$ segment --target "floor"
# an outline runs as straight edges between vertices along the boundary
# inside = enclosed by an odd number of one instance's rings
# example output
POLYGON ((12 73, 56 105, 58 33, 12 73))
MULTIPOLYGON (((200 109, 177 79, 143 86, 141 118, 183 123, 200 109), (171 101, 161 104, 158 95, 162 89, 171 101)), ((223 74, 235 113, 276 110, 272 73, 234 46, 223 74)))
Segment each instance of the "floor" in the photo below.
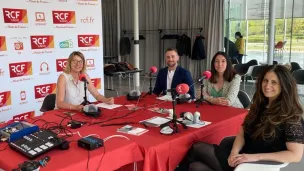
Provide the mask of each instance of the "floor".
MULTIPOLYGON (((134 89, 133 86, 134 85, 132 79, 130 80, 131 84, 129 87, 129 78, 127 77, 114 77, 113 80, 113 87, 117 92, 106 90, 108 87, 107 88, 107 83, 108 79, 106 77, 105 82, 105 95, 109 97, 110 96, 116 97, 118 92, 119 97, 120 96, 125 95, 131 90, 134 89)), ((303 157, 301 162, 296 164, 290 164, 285 168, 282 169, 282 171, 297 171, 304 170, 304 157, 303 157)), ((147 78, 141 77, 141 83, 140 81, 141 87, 141 92, 147 92, 149 89, 149 79, 147 78)), ((246 82, 245 90, 250 97, 251 98, 252 98, 254 91, 254 86, 252 89, 253 83, 254 82, 248 82, 247 84, 246 82)), ((300 96, 302 106, 304 107, 304 96, 300 96)), ((154 86, 155 82, 155 78, 153 78, 152 81, 152 86, 154 86)), ((241 83, 241 85, 240 89, 243 90, 244 88, 243 83, 241 83)), ((199 87, 199 85, 195 85, 197 90, 199 87)), ((302 90, 304 89, 304 87, 301 87, 301 91, 302 90)), ((304 95, 304 91, 300 92, 304 95)))

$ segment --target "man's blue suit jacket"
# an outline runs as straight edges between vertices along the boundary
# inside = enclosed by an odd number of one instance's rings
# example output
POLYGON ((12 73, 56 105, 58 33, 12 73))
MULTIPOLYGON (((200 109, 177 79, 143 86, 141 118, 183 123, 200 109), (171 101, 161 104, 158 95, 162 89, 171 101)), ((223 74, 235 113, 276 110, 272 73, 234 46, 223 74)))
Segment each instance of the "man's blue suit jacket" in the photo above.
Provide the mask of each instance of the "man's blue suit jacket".
MULTIPOLYGON (((190 88, 188 94, 190 94, 193 99, 195 98, 194 91, 193 79, 192 78, 191 73, 187 70, 179 66, 177 66, 177 67, 174 74, 172 82, 171 89, 174 88, 176 88, 176 86, 182 83, 184 83, 188 84, 190 88)), ((167 90, 167 83, 168 67, 166 67, 159 70, 157 77, 157 78, 153 92, 154 94, 159 95, 162 93, 164 95, 166 94, 165 90, 167 90)))

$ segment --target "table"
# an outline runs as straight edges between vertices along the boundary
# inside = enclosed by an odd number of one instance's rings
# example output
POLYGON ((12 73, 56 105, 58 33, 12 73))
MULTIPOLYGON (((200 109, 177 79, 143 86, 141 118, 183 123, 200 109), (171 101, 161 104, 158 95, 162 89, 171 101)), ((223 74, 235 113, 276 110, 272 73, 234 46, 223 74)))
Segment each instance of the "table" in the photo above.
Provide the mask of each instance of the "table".
MULTIPOLYGON (((178 115, 182 112, 191 112, 200 111, 202 120, 213 122, 211 124, 200 129, 190 128, 184 130, 180 127, 181 132, 170 136, 159 134, 159 128, 149 128, 148 132, 140 136, 135 136, 121 133, 117 133, 117 129, 125 125, 118 125, 101 127, 100 125, 88 126, 84 126, 86 132, 80 131, 81 135, 85 135, 96 131, 102 138, 111 135, 118 134, 126 136, 136 143, 133 147, 137 144, 144 159, 139 164, 139 170, 150 171, 172 171, 177 166, 193 143, 200 141, 217 144, 226 136, 236 135, 244 118, 248 111, 244 109, 240 109, 204 104, 198 108, 195 108, 195 103, 177 104, 176 109, 178 115)), ((140 100, 138 104, 139 107, 146 107, 143 109, 138 110, 125 117, 107 122, 103 124, 114 124, 128 122, 136 122, 156 116, 166 116, 149 111, 148 108, 154 106, 165 108, 172 108, 172 103, 156 100, 156 96, 152 95, 149 95, 145 98, 140 100)), ((111 159, 120 163, 125 160, 127 160, 123 164, 136 162, 134 161, 140 161, 139 153, 135 155, 136 151, 131 154, 129 150, 124 150, 116 146, 112 148, 118 151, 109 157, 107 151, 106 154, 107 160, 111 162, 111 159), (116 160, 118 155, 125 155, 125 157, 119 157, 119 160, 116 160)), ((130 111, 125 107, 123 106, 114 110, 103 109, 100 118, 89 120, 92 122, 106 121, 110 118, 123 116, 130 111)), ((115 103, 124 105, 129 104, 136 104, 138 101, 127 101, 125 97, 120 97, 115 99, 115 103)), ((44 117, 48 116, 50 120, 57 118, 55 114, 59 112, 55 110, 44 113, 44 117)), ((78 119, 87 120, 87 117, 79 113, 73 116, 74 119, 78 119)), ((60 161, 65 157, 60 155, 60 153, 53 151, 49 153, 55 155, 54 158, 58 156, 61 159, 55 159, 60 161)), ((114 141, 117 143, 130 142, 123 139, 119 140, 118 139, 114 141)), ((134 124, 134 126, 140 127, 144 127, 142 124, 134 124)), ((105 144, 108 150, 112 144, 108 143, 109 145, 105 144)), ((78 149, 79 151, 83 150, 83 155, 86 155, 86 151, 82 149, 78 149)), ((102 154, 102 149, 98 149, 98 154, 102 154)), ((106 163, 106 159, 104 159, 102 163, 106 163)), ((123 149, 130 149, 130 146, 123 149)), ((62 167, 68 168, 68 166, 59 166, 62 167)), ((129 170, 126 166, 124 170, 129 170)), ((0 167, 2 163, 0 158, 0 167)), ((86 159, 86 157, 82 157, 81 158, 86 159)))
MULTIPOLYGON (((101 162, 100 170, 105 171, 110 171, 118 169, 124 165, 125 165, 143 160, 142 154, 137 144, 133 141, 118 137, 115 137, 110 139, 105 142, 105 154, 104 152, 104 147, 91 151, 90 150, 89 170, 96 170, 100 161, 101 157, 104 155, 101 162), (118 160, 117 156, 120 156, 118 160)), ((68 138, 69 141, 71 141, 69 150, 62 151, 59 149, 55 149, 37 158, 39 159, 46 155, 51 157, 50 161, 45 168, 41 169, 43 171, 51 171, 60 170, 65 171, 86 170, 88 158, 88 151, 84 149, 77 146, 77 140, 81 138, 76 134, 72 137, 68 138)), ((4 151, 0 151, 0 168, 4 170, 11 170, 17 168, 18 164, 19 164, 29 160, 9 147, 4 151)), ((98 125, 92 126, 84 126, 81 128, 70 131, 75 132, 79 131, 82 136, 86 136, 90 134, 98 134, 101 138, 105 138, 113 134, 100 129, 98 125)), ((62 115, 62 111, 56 111, 47 112, 42 116, 33 119, 43 119, 50 122, 54 122, 58 123, 63 119, 55 115, 56 114, 62 115)), ((7 143, 0 143, 0 149, 4 149, 7 143)), ((34 123, 40 126, 46 122, 41 121, 34 123)), ((33 122, 35 120, 30 119, 29 122, 33 122)), ((67 120, 62 123, 66 125, 67 120)))
MULTIPOLYGON (((144 167, 138 170, 151 171, 172 171, 177 166, 191 146, 194 143, 198 141, 203 141, 209 143, 219 144, 222 139, 227 136, 235 135, 237 134, 245 116, 248 111, 244 109, 241 109, 204 104, 197 109, 194 103, 177 105, 176 109, 178 116, 182 112, 189 112, 193 113, 196 111, 200 111, 202 120, 211 121, 211 124, 200 129, 188 128, 188 130, 184 130, 180 127, 181 132, 170 136, 159 134, 159 128, 152 128, 146 133, 138 137, 136 136, 128 135, 129 138, 137 142, 137 143, 141 149, 144 156, 143 166, 144 167)), ((161 114, 157 114, 148 110, 139 110, 123 120, 123 122, 133 121, 137 122, 155 116, 164 116, 161 114)), ((172 108, 172 102, 161 103, 163 102, 156 100, 154 95, 150 95, 143 99, 140 100, 139 106, 147 106, 151 104, 163 103, 157 106, 167 108, 172 108)), ((115 100, 115 103, 122 104, 128 104, 132 103, 136 104, 137 101, 131 102, 126 101, 124 97, 115 100)), ((109 131, 115 131, 119 126, 105 127, 109 131)), ((122 122, 122 120, 112 121, 110 123, 117 123, 122 122)), ((104 113, 112 113, 112 111, 104 110, 104 113)))

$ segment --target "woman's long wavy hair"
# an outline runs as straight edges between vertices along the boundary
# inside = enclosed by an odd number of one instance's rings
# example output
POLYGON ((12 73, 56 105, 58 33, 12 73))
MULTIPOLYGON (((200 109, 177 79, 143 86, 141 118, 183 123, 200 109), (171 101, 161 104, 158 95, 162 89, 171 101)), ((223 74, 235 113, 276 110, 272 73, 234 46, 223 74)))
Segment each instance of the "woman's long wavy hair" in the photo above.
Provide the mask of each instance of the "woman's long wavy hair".
POLYGON ((229 58, 225 52, 219 51, 213 56, 213 57, 211 61, 211 75, 210 82, 215 84, 216 83, 217 83, 218 72, 216 70, 214 66, 216 57, 219 55, 221 55, 225 57, 226 61, 227 64, 226 69, 223 76, 225 81, 231 82, 236 74, 232 66, 231 60, 229 58))
POLYGON ((256 92, 253 98, 251 107, 249 112, 245 119, 244 130, 246 131, 250 125, 252 131, 250 136, 255 139, 263 138, 264 140, 271 139, 275 138, 276 134, 276 127, 283 123, 287 123, 294 124, 300 121, 303 114, 303 110, 300 104, 297 89, 296 83, 293 77, 290 72, 284 66, 278 65, 272 65, 267 67, 264 71, 260 73, 256 83, 256 92), (262 84, 264 77, 268 72, 274 72, 278 77, 281 88, 281 92, 278 97, 274 100, 268 108, 262 108, 268 104, 268 98, 264 96, 262 89, 262 84), (256 125, 252 125, 253 123, 257 123, 256 125), (264 112, 259 115, 257 115, 261 112, 264 112), (258 118, 257 122, 254 121, 258 118), (257 117, 260 116, 260 118, 257 117))

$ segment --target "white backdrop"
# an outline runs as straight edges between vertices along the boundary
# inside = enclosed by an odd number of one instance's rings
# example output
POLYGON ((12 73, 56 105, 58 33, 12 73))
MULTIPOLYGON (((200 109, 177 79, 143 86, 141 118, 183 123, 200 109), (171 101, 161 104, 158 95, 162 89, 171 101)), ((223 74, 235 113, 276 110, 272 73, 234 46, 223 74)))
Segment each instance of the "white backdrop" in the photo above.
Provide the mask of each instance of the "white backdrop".
MULTIPOLYGON (((61 74, 66 60, 70 53, 75 50, 80 51, 85 55, 87 62, 87 72, 98 89, 104 95, 103 78, 103 65, 101 0, 10 0, 0 4, 0 108, 0 122, 9 120, 13 118, 18 119, 40 114, 39 110, 46 94, 56 93, 56 84, 58 76, 61 74)), ((90 95, 90 100, 93 100, 90 95)))

